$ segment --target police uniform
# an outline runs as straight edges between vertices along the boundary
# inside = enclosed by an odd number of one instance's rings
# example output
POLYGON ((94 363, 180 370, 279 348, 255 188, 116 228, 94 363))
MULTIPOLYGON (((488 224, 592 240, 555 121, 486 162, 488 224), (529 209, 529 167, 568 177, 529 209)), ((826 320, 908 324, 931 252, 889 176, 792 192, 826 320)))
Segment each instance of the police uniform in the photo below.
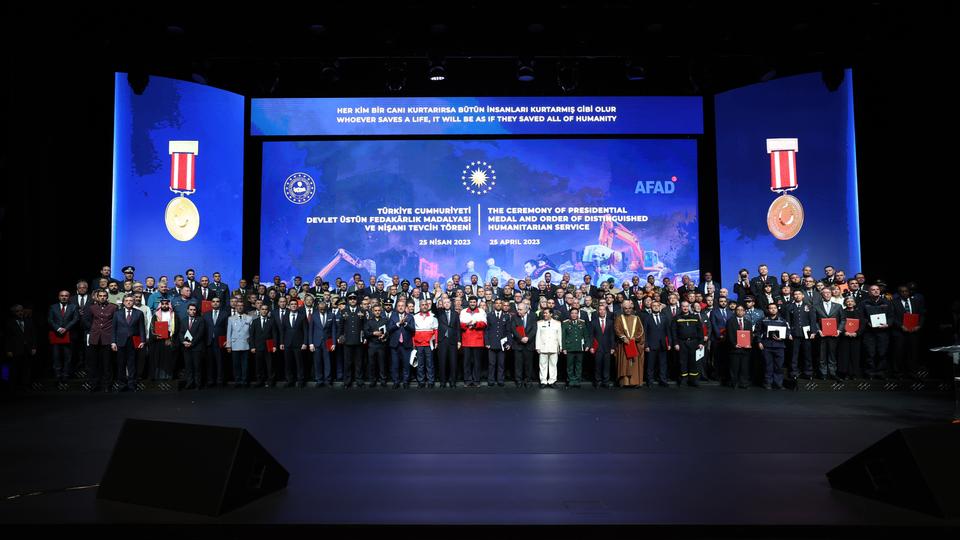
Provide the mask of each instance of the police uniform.
POLYGON ((702 320, 698 315, 692 312, 685 314, 679 311, 676 317, 672 320, 673 332, 679 346, 680 374, 678 385, 682 383, 685 377, 690 386, 698 386, 699 369, 696 358, 696 353, 703 340, 703 325, 702 320))
POLYGON ((568 319, 562 322, 561 329, 561 333, 562 349, 566 352, 567 364, 567 382, 569 386, 579 387, 581 383, 582 371, 582 360, 585 343, 587 336, 587 324, 581 319, 568 319))
POLYGON ((783 383, 783 369, 785 345, 785 339, 774 339, 771 335, 771 329, 778 328, 786 329, 785 335, 789 334, 789 323, 778 317, 772 318, 768 316, 757 323, 755 340, 763 346, 763 354, 765 366, 764 381, 764 388, 781 388, 783 383))
MULTIPOLYGON (((365 319, 363 312, 359 306, 351 307, 349 305, 340 311, 338 325, 341 331, 338 339, 344 347, 344 387, 351 387, 355 378, 361 386, 363 366, 362 356, 363 330, 365 319)), ((356 298, 356 293, 349 293, 348 298, 356 298)))

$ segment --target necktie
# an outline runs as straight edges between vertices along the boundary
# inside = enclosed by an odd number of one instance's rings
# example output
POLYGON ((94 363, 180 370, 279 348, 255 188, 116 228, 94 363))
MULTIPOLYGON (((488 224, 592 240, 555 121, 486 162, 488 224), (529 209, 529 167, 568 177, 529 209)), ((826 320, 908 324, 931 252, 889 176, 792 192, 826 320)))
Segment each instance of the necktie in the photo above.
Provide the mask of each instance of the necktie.
POLYGON ((911 309, 911 305, 909 299, 907 299, 904 301, 904 305, 907 313, 912 313, 911 309))
POLYGON ((61 304, 61 315, 62 317, 65 316, 65 311, 66 307, 65 304, 61 304))
POLYGON ((131 310, 128 309, 126 315, 126 321, 128 325, 131 323, 132 315, 131 310))
POLYGON ((659 314, 656 314, 655 317, 655 323, 658 327, 660 324, 659 314))
POLYGON ((19 328, 22 333, 24 332, 24 321, 20 319, 17 320, 19 328))
POLYGON ((265 328, 265 318, 263 317, 261 317, 261 327, 264 328, 265 328))
POLYGON ((605 328, 605 317, 600 319, 600 323, 601 333, 603 333, 605 328))
POLYGON ((189 320, 188 328, 193 326, 193 321, 195 320, 191 317, 189 320))
POLYGON ((738 318, 739 330, 743 330, 744 326, 743 325, 743 320, 742 318, 738 318))

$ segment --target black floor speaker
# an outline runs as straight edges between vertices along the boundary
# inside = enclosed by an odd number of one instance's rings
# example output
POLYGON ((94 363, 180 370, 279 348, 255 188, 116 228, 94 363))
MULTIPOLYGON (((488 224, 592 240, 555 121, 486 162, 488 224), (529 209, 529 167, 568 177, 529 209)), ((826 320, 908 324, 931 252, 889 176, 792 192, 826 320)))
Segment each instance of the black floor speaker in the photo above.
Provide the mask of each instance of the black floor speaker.
POLYGON ((945 518, 960 518, 960 424, 946 424, 900 429, 895 431, 827 473, 831 487, 945 518))
POLYGON ((245 429, 133 419, 127 419, 122 428, 98 490, 97 498, 198 514, 216 516, 239 507, 265 495, 286 487, 289 474, 245 429))

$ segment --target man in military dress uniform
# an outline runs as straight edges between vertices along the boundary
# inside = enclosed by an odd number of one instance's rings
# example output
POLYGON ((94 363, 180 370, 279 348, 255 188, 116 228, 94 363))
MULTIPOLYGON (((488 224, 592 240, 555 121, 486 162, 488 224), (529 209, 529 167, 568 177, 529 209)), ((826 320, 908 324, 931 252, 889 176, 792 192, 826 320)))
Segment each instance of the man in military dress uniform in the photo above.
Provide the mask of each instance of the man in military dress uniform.
POLYGON ((588 333, 585 321, 580 320, 580 309, 571 309, 568 314, 569 318, 562 322, 561 329, 562 351, 566 356, 567 364, 567 388, 579 388, 581 384, 582 372, 582 360, 588 333))
POLYGON ((363 387, 362 373, 363 363, 362 357, 363 347, 363 328, 365 321, 365 316, 358 306, 358 297, 356 293, 351 293, 347 295, 348 306, 340 312, 338 323, 339 332, 338 343, 342 345, 344 350, 344 388, 351 388, 355 379, 359 387, 363 387))

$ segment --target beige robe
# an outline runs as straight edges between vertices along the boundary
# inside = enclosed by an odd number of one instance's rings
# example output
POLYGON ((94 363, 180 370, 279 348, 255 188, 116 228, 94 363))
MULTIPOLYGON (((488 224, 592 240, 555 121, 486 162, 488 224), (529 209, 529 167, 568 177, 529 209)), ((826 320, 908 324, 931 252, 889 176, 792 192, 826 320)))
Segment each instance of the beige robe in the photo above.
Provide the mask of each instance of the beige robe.
POLYGON ((638 315, 621 315, 614 316, 616 345, 615 354, 617 365, 617 383, 621 386, 635 387, 643 384, 645 354, 644 356, 645 338, 643 323, 638 315), (635 358, 627 358, 626 348, 623 336, 635 342, 639 355, 635 358))

